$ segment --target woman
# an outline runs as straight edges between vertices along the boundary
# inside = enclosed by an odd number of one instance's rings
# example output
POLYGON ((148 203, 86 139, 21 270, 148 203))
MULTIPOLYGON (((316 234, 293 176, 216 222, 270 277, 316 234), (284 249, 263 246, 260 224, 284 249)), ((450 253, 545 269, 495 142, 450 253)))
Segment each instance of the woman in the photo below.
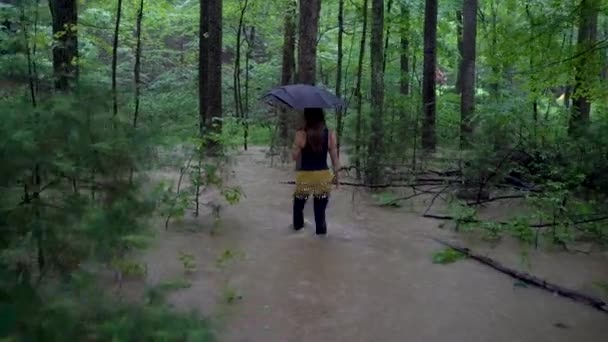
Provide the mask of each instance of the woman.
POLYGON ((294 193, 293 216, 293 226, 295 230, 301 230, 304 225, 303 211, 307 200, 311 195, 314 199, 314 210, 317 235, 325 235, 327 231, 325 213, 328 202, 332 184, 335 183, 337 188, 339 184, 337 177, 340 166, 337 150, 337 142, 335 134, 326 128, 324 113, 321 108, 308 108, 304 110, 305 128, 297 131, 292 151, 292 158, 299 163, 296 175, 296 189, 294 193), (328 152, 331 157, 334 173, 330 171, 327 162, 328 152))

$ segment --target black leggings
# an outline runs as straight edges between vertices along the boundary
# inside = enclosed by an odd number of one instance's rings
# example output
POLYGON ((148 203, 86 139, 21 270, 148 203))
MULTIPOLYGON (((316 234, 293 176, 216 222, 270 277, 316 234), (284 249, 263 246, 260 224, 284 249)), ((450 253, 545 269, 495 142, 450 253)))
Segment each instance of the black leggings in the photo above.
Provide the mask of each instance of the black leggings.
MULTIPOLYGON (((327 197, 314 197, 314 212, 316 227, 316 234, 323 235, 327 233, 326 217, 325 212, 328 204, 329 198, 327 197)), ((307 198, 302 198, 294 197, 293 214, 293 225, 295 230, 298 230, 304 227, 304 216, 303 212, 305 205, 307 201, 307 198)))

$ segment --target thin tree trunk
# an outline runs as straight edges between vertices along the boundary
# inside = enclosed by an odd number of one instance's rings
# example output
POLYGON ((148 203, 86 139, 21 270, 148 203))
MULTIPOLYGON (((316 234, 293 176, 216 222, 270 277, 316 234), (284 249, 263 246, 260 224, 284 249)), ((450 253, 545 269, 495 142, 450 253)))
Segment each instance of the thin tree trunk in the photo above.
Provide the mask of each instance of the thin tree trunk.
POLYGON ((144 0, 140 0, 140 5, 137 13, 136 28, 136 44, 135 59, 134 72, 135 94, 135 106, 133 120, 133 127, 136 128, 138 121, 140 106, 141 80, 141 65, 142 43, 141 37, 142 33, 142 26, 144 6, 144 0))
POLYGON ((315 84, 316 76, 316 62, 317 40, 319 20, 321 5, 321 0, 300 0, 299 27, 298 54, 298 82, 306 84, 315 84))
POLYGON ((78 42, 77 25, 78 21, 77 6, 77 0, 50 0, 49 5, 52 18, 52 28, 53 36, 56 41, 53 45, 53 67, 55 83, 55 89, 62 91, 67 91, 70 87, 70 82, 78 79, 78 66, 77 62, 78 56, 78 42))
POLYGON ((402 21, 401 26, 401 32, 400 43, 401 47, 400 58, 400 66, 401 70, 400 81, 400 93, 406 96, 410 94, 410 82, 409 59, 409 45, 410 23, 410 12, 405 2, 401 6, 401 17, 402 21))
POLYGON ((491 28, 492 30, 491 35, 491 39, 490 48, 493 54, 492 59, 491 68, 492 72, 491 81, 489 86, 492 99, 497 101, 499 96, 499 83, 498 81, 500 72, 498 62, 498 53, 497 49, 498 41, 498 15, 497 6, 494 0, 492 0, 490 5, 491 7, 491 28))
MULTIPOLYGON (((222 0, 208 0, 209 22, 209 34, 208 85, 208 104, 207 121, 208 129, 216 135, 221 133, 221 127, 222 107, 222 11, 222 0)), ((209 144, 211 155, 217 155, 221 152, 219 142, 212 138, 209 144)))
MULTIPOLYGON (((605 82, 608 81, 608 48, 604 48, 604 53, 602 57, 602 65, 601 80, 605 82)), ((608 16, 604 16, 603 37, 603 41, 608 41, 608 16)))
MULTIPOLYGON (((21 4, 21 23, 26 52, 27 65, 28 71, 28 79, 30 94, 32 105, 35 109, 37 107, 36 86, 36 77, 37 77, 34 73, 33 60, 32 55, 32 51, 30 48, 30 40, 29 36, 28 27, 26 21, 25 4, 21 4)), ((34 25, 38 24, 35 21, 34 25)))
POLYGON ((210 0, 200 0, 199 25, 199 104, 199 129, 200 141, 197 153, 198 160, 197 167, 197 177, 195 199, 196 206, 195 211, 195 217, 199 217, 200 207, 200 194, 202 174, 202 161, 205 154, 212 154, 207 151, 208 134, 211 133, 208 127, 209 97, 209 61, 210 51, 209 47, 210 41, 209 37, 210 35, 210 0))
MULTIPOLYGON (((136 21, 136 33, 135 31, 136 39, 135 61, 134 66, 134 88, 135 86, 134 111, 133 120, 132 124, 134 129, 137 128, 140 106, 141 82, 141 64, 142 42, 141 37, 144 6, 144 0, 140 0, 136 21)), ((129 182, 131 185, 133 181, 134 169, 132 166, 129 173, 129 182)))
POLYGON ((116 117, 118 113, 117 84, 117 53, 119 40, 119 36, 120 24, 122 12, 122 0, 118 0, 116 14, 114 35, 112 55, 112 87, 113 109, 113 116, 116 117))
POLYGON ((436 119, 436 59, 437 25, 438 5, 437 0, 426 0, 425 10, 424 33, 424 64, 422 93, 424 118, 422 132, 422 145, 425 150, 433 152, 436 148, 436 133, 435 129, 436 119))
POLYGON ((202 138, 206 134, 209 91, 208 81, 209 67, 209 12, 208 8, 209 0, 200 0, 200 11, 199 34, 199 131, 202 138))
POLYGON ((461 81, 462 81, 461 96, 461 146, 466 147, 470 145, 473 129, 472 119, 475 108, 475 82, 476 42, 477 18, 477 0, 464 0, 463 11, 463 31, 461 81))
MULTIPOLYGON (((338 54, 337 58, 336 79, 336 96, 341 98, 342 94, 342 86, 343 52, 343 46, 344 24, 344 0, 339 0, 338 17, 338 54)), ((337 144, 338 154, 340 153, 340 149, 342 137, 343 125, 343 108, 339 108, 336 114, 336 118, 337 144)))
POLYGON ((388 18, 386 21, 386 33, 383 51, 383 57, 382 68, 384 74, 386 71, 387 58, 390 39, 391 25, 391 19, 390 13, 392 8, 393 0, 388 0, 386 13, 388 18))
MULTIPOLYGON (((597 52, 590 52, 580 57, 576 62, 575 71, 575 85, 573 95, 573 103, 569 129, 570 135, 578 135, 588 126, 590 119, 591 101, 587 94, 589 90, 588 85, 599 73, 594 66, 596 64, 597 52)), ((599 0, 581 0, 580 5, 580 17, 577 47, 579 51, 585 51, 595 44, 597 39, 598 18, 599 8, 599 0)))
POLYGON ((459 54, 458 55, 458 64, 457 77, 455 85, 455 94, 461 94, 462 90, 463 56, 464 55, 463 48, 463 14, 461 10, 456 10, 457 34, 457 46, 459 54))
MULTIPOLYGON (((284 37, 282 57, 281 85, 286 85, 290 84, 294 81, 295 67, 296 30, 296 22, 295 22, 297 7, 295 0, 289 0, 284 21, 284 37)), ((278 122, 279 138, 278 144, 282 149, 282 159, 284 163, 287 158, 287 147, 289 143, 289 112, 284 108, 279 109, 279 124, 278 122)))
POLYGON ((255 26, 250 27, 250 33, 248 41, 248 48, 246 56, 246 64, 245 68, 246 72, 245 77, 245 106, 243 122, 244 132, 244 150, 248 149, 249 122, 249 84, 250 62, 252 58, 252 54, 255 46, 255 26))
POLYGON ((361 89, 362 77, 363 63, 365 55, 365 51, 367 27, 368 0, 363 0, 363 19, 360 46, 358 67, 357 72, 357 79, 355 89, 355 94, 357 101, 356 133, 355 140, 355 164, 357 179, 361 179, 361 166, 360 159, 361 161, 362 129, 362 122, 363 100, 361 89))
MULTIPOLYGON (((241 49, 243 26, 244 18, 247 8, 248 4, 248 0, 243 0, 245 1, 241 8, 236 37, 236 49, 234 65, 233 81, 234 97, 236 119, 240 119, 244 127, 244 119, 241 89, 240 75, 241 73, 240 60, 241 62, 241 49)), ((246 143, 244 143, 245 147, 246 150, 246 143)))
POLYGON ((383 65, 384 60, 383 45, 384 19, 384 0, 372 0, 372 20, 370 46, 371 70, 371 110, 372 114, 371 123, 371 135, 368 150, 368 166, 367 183, 373 185, 379 184, 380 179, 380 165, 383 153, 383 141, 384 137, 383 126, 384 100, 384 88, 383 65))
MULTIPOLYGON (((538 91, 536 83, 536 78, 533 73, 530 77, 531 91, 530 91, 532 98, 533 128, 533 144, 535 144, 537 135, 538 119, 539 114, 538 107, 538 91)), ((532 14, 530 8, 530 3, 526 3, 525 7, 526 13, 530 27, 530 31, 531 37, 536 37, 536 25, 532 14)), ((529 59, 529 66, 530 70, 534 70, 536 66, 534 59, 534 54, 530 54, 529 59)))

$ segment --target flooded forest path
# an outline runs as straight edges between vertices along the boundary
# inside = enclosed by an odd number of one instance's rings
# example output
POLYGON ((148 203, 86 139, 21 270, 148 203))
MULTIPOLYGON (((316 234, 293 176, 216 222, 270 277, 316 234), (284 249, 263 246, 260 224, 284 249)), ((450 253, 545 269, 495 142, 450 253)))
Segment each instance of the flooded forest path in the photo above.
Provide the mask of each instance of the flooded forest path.
MULTIPOLYGON (((589 307, 535 288, 516 286, 514 280, 472 260, 464 260, 448 265, 432 264, 432 253, 444 248, 432 238, 464 241, 450 229, 439 229, 440 222, 423 218, 413 210, 380 208, 362 191, 347 186, 333 194, 328 209, 328 237, 315 237, 311 202, 306 207, 307 228, 299 232, 290 231, 292 186, 279 184, 294 177, 290 168, 271 168, 263 150, 257 148, 237 155, 234 168, 235 176, 245 195, 239 204, 224 208, 216 235, 208 233, 212 218, 187 218, 171 225, 144 257, 148 270, 147 282, 154 284, 184 277, 184 267, 179 255, 190 255, 196 270, 187 275, 190 286, 170 295, 171 304, 182 310, 197 310, 210 317, 217 326, 220 341, 246 342, 315 341, 481 341, 505 342, 526 341, 604 341, 608 335, 608 316, 589 307)), ((532 273, 565 286, 585 292, 593 291, 593 282, 608 278, 608 256, 604 255, 585 255, 569 253, 533 251, 528 255, 532 273)), ((473 247, 511 267, 521 268, 520 251, 515 244, 504 243, 493 248, 480 244, 473 247)))

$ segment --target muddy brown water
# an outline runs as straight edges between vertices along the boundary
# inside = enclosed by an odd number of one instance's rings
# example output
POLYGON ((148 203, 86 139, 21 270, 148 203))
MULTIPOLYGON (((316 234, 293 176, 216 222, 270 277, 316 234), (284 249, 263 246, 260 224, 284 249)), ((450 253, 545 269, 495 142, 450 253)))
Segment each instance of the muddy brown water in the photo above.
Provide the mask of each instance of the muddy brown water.
MULTIPOLYGON (((246 342, 303 341, 506 341, 608 341, 608 316, 588 307, 537 289, 514 286, 514 280, 469 259, 446 265, 434 265, 431 260, 432 252, 443 248, 430 238, 437 237, 459 241, 514 267, 521 266, 519 249, 516 244, 508 242, 491 247, 438 227, 438 221, 423 219, 407 210, 390 210, 374 206, 366 194, 346 187, 333 194, 328 212, 328 237, 315 237, 311 205, 307 207, 307 228, 300 232, 289 230, 291 216, 290 186, 277 184, 293 177, 288 169, 271 168, 260 148, 236 156, 235 174, 246 196, 237 206, 225 208, 216 235, 209 235, 210 218, 189 218, 172 224, 168 232, 163 231, 155 246, 148 251, 144 258, 148 266, 148 282, 152 284, 185 277, 179 257, 180 251, 194 256, 197 270, 187 276, 192 287, 175 292, 169 300, 179 310, 198 310, 211 318, 217 328, 220 341, 246 342), (220 268, 218 257, 227 250, 238 256, 220 268)), ((593 282, 608 280, 608 257, 604 255, 584 255, 531 251, 529 258, 532 273, 573 288, 600 295, 593 282)))

